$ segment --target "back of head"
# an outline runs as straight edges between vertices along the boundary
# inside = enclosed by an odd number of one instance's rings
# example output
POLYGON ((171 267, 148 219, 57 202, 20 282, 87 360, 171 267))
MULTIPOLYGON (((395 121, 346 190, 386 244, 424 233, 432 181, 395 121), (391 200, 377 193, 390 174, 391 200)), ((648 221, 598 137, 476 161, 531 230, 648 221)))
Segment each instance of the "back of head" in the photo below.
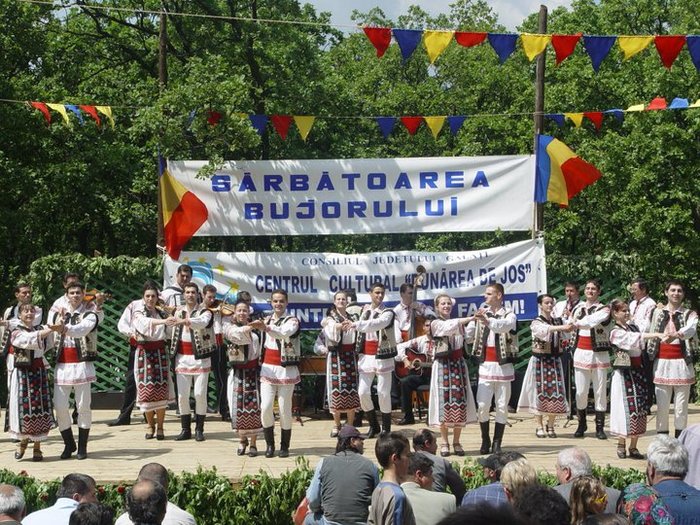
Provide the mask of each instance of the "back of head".
POLYGON ((571 478, 575 478, 580 476, 589 475, 592 473, 592 463, 590 457, 586 451, 579 447, 571 447, 560 451, 557 459, 558 465, 561 469, 566 468, 570 471, 571 478))
POLYGON ((460 507, 452 514, 438 522, 438 525, 525 525, 529 523, 518 516, 510 505, 506 505, 494 506, 487 502, 477 504, 464 507, 460 507))
POLYGON ((429 453, 432 448, 431 445, 435 443, 435 435, 430 429, 426 428, 422 428, 417 430, 412 438, 414 451, 428 450, 429 453))
POLYGON ((408 473, 409 476, 414 476, 416 472, 420 472, 425 475, 432 471, 433 464, 433 460, 429 458, 423 454, 412 454, 409 460, 408 473))
POLYGON ((630 520, 626 516, 619 514, 603 513, 605 514, 594 514, 587 517, 583 520, 582 525, 630 525, 630 520))
POLYGON ((167 493, 168 487, 168 471, 163 465, 154 462, 144 465, 141 469, 138 475, 137 481, 144 480, 148 480, 153 481, 161 485, 167 493))
POLYGON ((677 477, 684 478, 688 471, 689 459, 687 450, 684 445, 674 438, 664 434, 659 434, 653 439, 648 448, 647 453, 648 462, 654 467, 657 475, 677 477))
POLYGON ((410 451, 410 445, 406 437, 397 432, 390 432, 389 434, 381 435, 377 440, 375 446, 375 454, 380 465, 385 469, 391 467, 391 457, 395 454, 398 456, 406 451, 410 451))
POLYGON ((525 486, 518 497, 513 502, 513 507, 516 513, 522 518, 531 523, 541 525, 554 525, 569 524, 571 521, 571 512, 567 501, 556 491, 548 486, 536 483, 525 486))
POLYGON ((167 500, 164 488, 159 484, 150 480, 142 480, 137 482, 127 494, 126 503, 129 517, 134 525, 160 525, 166 513, 167 500))
POLYGON ((500 481, 513 501, 520 499, 524 489, 530 485, 537 483, 537 474, 534 468, 527 459, 521 458, 506 464, 502 469, 500 481))
POLYGON ((7 484, 0 484, 0 515, 10 516, 19 522, 24 517, 25 511, 25 499, 23 491, 19 488, 15 486, 7 484))
POLYGON ((112 525, 114 521, 114 513, 111 508, 99 503, 91 503, 81 503, 71 514, 69 520, 69 525, 112 525))
POLYGON ((572 515, 572 523, 579 524, 589 515, 599 513, 605 509, 607 501, 607 494, 604 486, 601 481, 593 476, 580 476, 573 481, 571 490, 569 503, 572 515))
POLYGON ((69 498, 78 500, 94 492, 95 488, 95 480, 89 475, 77 473, 71 473, 62 480, 61 485, 57 492, 57 498, 69 498), (80 497, 76 499, 76 494, 80 497))

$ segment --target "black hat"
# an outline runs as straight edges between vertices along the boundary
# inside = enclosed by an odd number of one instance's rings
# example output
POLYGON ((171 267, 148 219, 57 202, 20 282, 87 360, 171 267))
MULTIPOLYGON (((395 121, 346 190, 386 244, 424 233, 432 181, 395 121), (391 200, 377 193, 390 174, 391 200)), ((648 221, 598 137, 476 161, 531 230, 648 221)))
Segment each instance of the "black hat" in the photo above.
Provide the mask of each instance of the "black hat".
POLYGON ((360 433, 354 426, 350 425, 344 425, 341 429, 338 434, 338 439, 359 438, 364 439, 367 437, 360 433))

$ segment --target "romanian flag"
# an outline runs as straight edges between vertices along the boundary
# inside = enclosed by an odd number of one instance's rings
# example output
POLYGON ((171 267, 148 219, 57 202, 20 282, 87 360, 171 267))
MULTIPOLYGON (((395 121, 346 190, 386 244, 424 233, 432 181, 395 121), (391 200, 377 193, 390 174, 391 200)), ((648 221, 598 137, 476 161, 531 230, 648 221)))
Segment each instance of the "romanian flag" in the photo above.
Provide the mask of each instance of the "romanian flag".
POLYGON ((538 144, 536 154, 535 202, 542 203, 549 201, 558 203, 562 206, 567 206, 570 199, 586 187, 602 177, 600 171, 591 164, 584 161, 563 143, 551 136, 538 135, 538 144))
POLYGON ((172 259, 178 260, 183 248, 201 226, 208 219, 208 211, 204 203, 193 193, 186 188, 169 173, 166 160, 159 156, 159 181, 165 242, 165 249, 172 259))

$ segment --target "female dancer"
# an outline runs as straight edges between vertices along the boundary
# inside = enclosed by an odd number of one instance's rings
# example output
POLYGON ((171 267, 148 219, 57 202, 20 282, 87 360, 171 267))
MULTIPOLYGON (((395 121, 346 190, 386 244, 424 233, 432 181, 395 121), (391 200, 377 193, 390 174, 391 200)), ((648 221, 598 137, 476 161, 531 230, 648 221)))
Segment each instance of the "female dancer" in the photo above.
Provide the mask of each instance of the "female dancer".
POLYGON ((542 294, 537 299, 541 314, 531 322, 532 341, 532 354, 523 381, 520 398, 518 402, 518 410, 528 410, 533 413, 538 424, 536 434, 538 438, 550 437, 555 439, 554 421, 557 415, 565 416, 570 412, 565 387, 563 368, 561 361, 561 341, 568 337, 566 333, 574 329, 572 324, 563 324, 563 320, 552 316, 555 300, 552 295, 542 294), (546 431, 543 421, 543 415, 547 416, 546 431))
MULTIPOLYGON (((19 325, 11 332, 11 346, 8 353, 7 364, 9 377, 8 386, 9 394, 8 405, 9 433, 12 438, 19 440, 14 457, 18 460, 23 457, 30 439, 34 444, 32 460, 42 461, 41 442, 47 438, 49 430, 57 426, 53 416, 52 400, 48 372, 49 365, 44 356, 47 345, 46 340, 54 331, 47 327, 37 329, 33 325, 36 308, 30 303, 19 305, 19 325)), ((55 330, 60 330, 63 325, 59 325, 55 330)))
POLYGON ((448 428, 453 428, 453 449, 458 456, 464 456, 464 451, 459 441, 462 429, 466 424, 477 422, 476 406, 470 384, 468 369, 464 356, 464 326, 475 318, 473 317, 449 319, 454 304, 453 299, 442 293, 435 298, 436 313, 440 316, 431 323, 431 331, 434 341, 432 348, 434 355, 432 368, 428 417, 430 426, 439 426, 442 441, 440 453, 443 457, 451 455, 448 437, 448 428))
MULTIPOLYGON (((352 320, 346 309, 348 302, 347 294, 343 291, 339 291, 334 296, 334 304, 329 309, 321 324, 324 336, 327 355, 326 368, 326 387, 329 411, 333 414, 334 422, 334 427, 330 435, 333 438, 337 437, 341 427, 341 413, 346 412, 346 420, 351 423, 354 419, 355 411, 361 406, 358 391, 358 382, 357 359, 355 352, 355 346, 356 332, 343 321, 352 320)), ((324 346, 318 346, 319 351, 323 353, 324 346)))
POLYGON ((145 435, 145 439, 151 439, 164 440, 163 424, 168 403, 175 399, 172 379, 169 375, 169 361, 165 344, 167 327, 174 325, 175 319, 156 307, 158 299, 158 289, 154 282, 145 282, 143 289, 143 299, 144 307, 135 311, 133 318, 133 325, 136 337, 136 350, 134 372, 137 391, 136 404, 145 415, 149 431, 145 435))
POLYGON ((622 459, 628 456, 634 459, 645 459, 637 447, 638 438, 646 432, 647 420, 647 385, 642 365, 642 352, 647 339, 662 339, 665 335, 658 333, 641 333, 635 324, 629 323, 630 313, 627 303, 619 299, 614 299, 611 304, 611 311, 615 324, 610 334, 610 339, 616 358, 613 362, 613 373, 611 384, 610 432, 618 437, 617 456, 622 459), (629 455, 626 451, 626 440, 630 438, 629 455))
POLYGON ((249 326, 250 316, 250 307, 246 301, 239 299, 234 306, 233 322, 223 321, 223 334, 227 344, 227 356, 232 367, 229 372, 227 386, 227 396, 230 409, 232 428, 239 433, 239 443, 237 455, 244 455, 249 445, 248 457, 256 457, 258 453, 256 443, 257 435, 262 432, 261 411, 259 384, 260 335, 249 326))

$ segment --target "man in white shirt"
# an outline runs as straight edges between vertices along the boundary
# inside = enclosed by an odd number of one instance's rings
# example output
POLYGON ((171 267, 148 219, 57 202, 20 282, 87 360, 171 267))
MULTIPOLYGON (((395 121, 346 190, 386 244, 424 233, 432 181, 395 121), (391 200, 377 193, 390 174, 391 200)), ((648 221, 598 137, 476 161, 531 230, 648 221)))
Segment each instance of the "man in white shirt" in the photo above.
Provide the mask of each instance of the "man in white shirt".
POLYGON ((73 473, 68 475, 62 480, 61 485, 57 492, 57 501, 53 506, 40 510, 34 512, 26 516, 22 522, 25 525, 69 525, 70 516, 80 503, 97 503, 95 480, 90 476, 83 474, 73 473))

